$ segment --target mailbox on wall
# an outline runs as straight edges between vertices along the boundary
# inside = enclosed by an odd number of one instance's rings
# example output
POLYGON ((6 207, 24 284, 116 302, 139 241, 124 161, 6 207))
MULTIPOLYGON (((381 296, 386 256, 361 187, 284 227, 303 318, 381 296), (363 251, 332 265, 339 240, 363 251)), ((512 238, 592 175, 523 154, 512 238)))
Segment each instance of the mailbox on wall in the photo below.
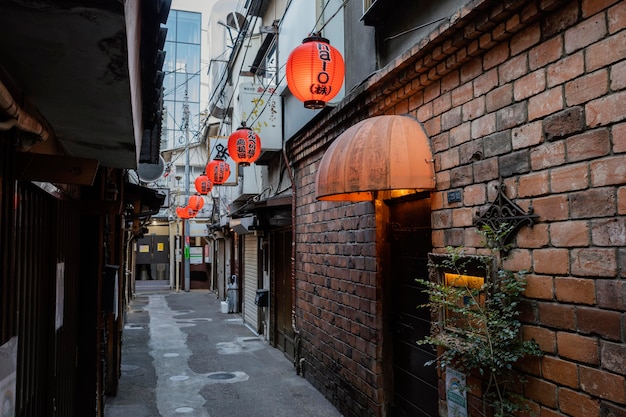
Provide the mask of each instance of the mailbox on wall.
POLYGON ((269 290, 265 289, 257 289, 256 291, 255 304, 260 307, 268 307, 269 303, 269 290))

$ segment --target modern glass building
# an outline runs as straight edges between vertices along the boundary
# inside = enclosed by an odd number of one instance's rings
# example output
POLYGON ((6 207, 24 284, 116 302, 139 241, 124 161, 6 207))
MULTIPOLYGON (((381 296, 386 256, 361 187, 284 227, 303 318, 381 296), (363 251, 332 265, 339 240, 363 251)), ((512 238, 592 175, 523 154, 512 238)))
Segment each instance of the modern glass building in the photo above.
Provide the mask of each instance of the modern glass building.
POLYGON ((201 13, 177 10, 171 10, 166 25, 168 29, 165 46, 166 55, 163 70, 165 74, 163 85, 164 89, 164 121, 163 125, 161 149, 166 150, 185 146, 186 139, 184 106, 186 93, 188 97, 189 111, 189 143, 197 142, 200 128, 200 111, 201 33, 202 17, 201 13))

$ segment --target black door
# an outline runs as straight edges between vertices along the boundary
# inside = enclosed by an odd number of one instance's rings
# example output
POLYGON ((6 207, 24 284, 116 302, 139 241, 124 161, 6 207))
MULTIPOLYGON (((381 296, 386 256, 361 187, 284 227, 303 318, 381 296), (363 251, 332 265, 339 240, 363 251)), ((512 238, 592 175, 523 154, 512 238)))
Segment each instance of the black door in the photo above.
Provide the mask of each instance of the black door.
POLYGON ((414 279, 418 278, 428 279, 427 257, 432 249, 430 219, 430 198, 419 200, 390 205, 390 223, 388 227, 388 237, 390 242, 391 302, 390 315, 392 334, 394 402, 392 408, 394 417, 438 417, 438 397, 436 369, 434 365, 425 366, 425 363, 435 358, 435 350, 429 346, 421 346, 415 343, 429 334, 431 322, 430 310, 416 307, 428 300, 414 279))
POLYGON ((274 287, 275 302, 273 311, 274 317, 274 330, 271 338, 275 346, 285 353, 287 357, 293 360, 295 356, 294 334, 291 317, 292 313, 292 287, 291 264, 291 249, 292 245, 291 228, 278 231, 272 232, 271 237, 271 249, 272 259, 271 266, 273 273, 272 279, 274 287))

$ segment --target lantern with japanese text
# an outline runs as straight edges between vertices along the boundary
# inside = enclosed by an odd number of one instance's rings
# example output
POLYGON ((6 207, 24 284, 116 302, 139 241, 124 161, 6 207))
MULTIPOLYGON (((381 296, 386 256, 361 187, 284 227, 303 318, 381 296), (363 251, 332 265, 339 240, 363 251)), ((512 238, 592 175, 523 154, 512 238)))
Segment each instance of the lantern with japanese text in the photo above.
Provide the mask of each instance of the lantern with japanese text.
POLYGON ((225 183, 230 175, 230 166, 225 160, 216 158, 208 163, 206 167, 206 174, 210 181, 214 184, 219 185, 225 183))
POLYGON ((242 125, 241 127, 231 134, 228 140, 228 152, 230 156, 234 161, 243 166, 247 166, 256 161, 260 155, 261 149, 261 141, 259 136, 252 130, 242 125))
POLYGON ((197 211, 201 210, 204 205, 204 198, 198 195, 194 195, 189 198, 188 205, 191 209, 197 212, 197 211))
POLYGON ((202 174, 195 179, 195 188, 196 190, 199 194, 204 195, 208 194, 211 190, 213 186, 213 185, 209 178, 204 174, 202 174))
POLYGON ((185 206, 187 207, 177 207, 176 209, 176 213, 180 219, 187 219, 195 217, 197 213, 191 207, 185 206))
POLYGON ((294 49, 288 57, 286 68, 287 83, 290 90, 295 97, 304 103, 304 107, 312 109, 319 109, 324 107, 326 103, 336 96, 342 87, 345 71, 343 58, 337 49, 331 46, 328 40, 319 36, 311 36, 304 39, 301 45, 294 49))

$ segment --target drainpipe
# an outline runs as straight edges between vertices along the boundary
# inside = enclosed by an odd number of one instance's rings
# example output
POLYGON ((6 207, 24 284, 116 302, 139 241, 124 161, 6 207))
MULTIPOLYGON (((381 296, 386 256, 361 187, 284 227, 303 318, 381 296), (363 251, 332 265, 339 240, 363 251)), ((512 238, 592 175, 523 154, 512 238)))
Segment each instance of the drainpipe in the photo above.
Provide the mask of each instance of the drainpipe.
POLYGON ((293 172, 292 172, 285 149, 283 146, 283 156, 291 182, 292 190, 291 215, 292 231, 291 263, 292 307, 291 317, 292 319, 292 326, 294 333, 294 345, 295 343, 294 364, 297 375, 301 375, 303 358, 300 357, 300 350, 301 338, 299 329, 297 328, 296 317, 296 273, 295 269, 296 263, 296 185, 293 172))
POLYGON ((5 131, 15 127, 21 130, 32 133, 38 136, 42 141, 46 141, 51 135, 50 131, 45 127, 34 117, 19 107, 4 84, 0 81, 0 110, 7 114, 10 120, 0 123, 0 129, 5 131))

